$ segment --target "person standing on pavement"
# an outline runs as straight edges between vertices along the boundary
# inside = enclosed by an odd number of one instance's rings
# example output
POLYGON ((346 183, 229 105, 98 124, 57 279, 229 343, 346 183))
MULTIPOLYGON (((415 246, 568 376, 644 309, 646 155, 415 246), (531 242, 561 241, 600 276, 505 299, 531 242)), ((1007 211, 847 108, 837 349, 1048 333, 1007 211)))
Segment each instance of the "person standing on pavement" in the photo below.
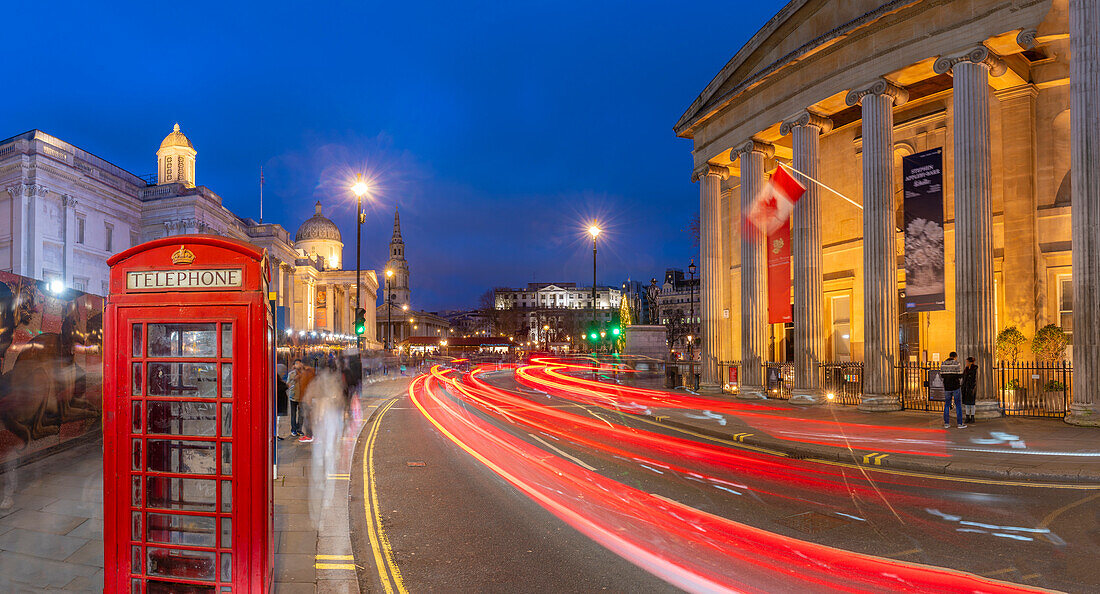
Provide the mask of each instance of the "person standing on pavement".
POLYGON ((961 399, 961 381, 963 374, 963 368, 961 363, 957 358, 957 352, 951 352, 948 358, 940 365, 940 373, 943 380, 945 396, 943 418, 945 428, 950 428, 950 407, 955 406, 958 428, 965 428, 961 399))
POLYGON ((961 401, 965 411, 965 423, 975 423, 976 385, 977 376, 979 371, 974 357, 967 357, 967 363, 963 371, 962 384, 961 401))

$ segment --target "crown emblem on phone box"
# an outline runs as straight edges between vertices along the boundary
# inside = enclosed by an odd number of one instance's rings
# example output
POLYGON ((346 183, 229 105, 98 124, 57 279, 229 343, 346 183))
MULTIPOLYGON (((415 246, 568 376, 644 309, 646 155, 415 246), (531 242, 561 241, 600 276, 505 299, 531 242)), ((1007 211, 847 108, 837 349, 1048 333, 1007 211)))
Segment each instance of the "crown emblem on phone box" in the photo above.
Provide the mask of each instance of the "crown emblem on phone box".
POLYGON ((181 245, 178 250, 174 252, 171 256, 172 263, 178 265, 190 265, 195 259, 195 255, 192 251, 188 250, 185 246, 181 245))

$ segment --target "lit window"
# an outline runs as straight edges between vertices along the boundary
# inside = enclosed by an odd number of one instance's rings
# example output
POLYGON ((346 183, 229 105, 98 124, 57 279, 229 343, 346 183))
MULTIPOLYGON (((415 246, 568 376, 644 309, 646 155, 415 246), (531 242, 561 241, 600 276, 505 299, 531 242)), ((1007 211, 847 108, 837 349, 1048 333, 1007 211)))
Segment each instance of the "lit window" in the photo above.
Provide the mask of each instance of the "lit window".
POLYGON ((1073 325, 1073 296, 1072 277, 1069 275, 1058 276, 1059 297, 1058 302, 1059 307, 1058 316, 1059 324, 1068 335, 1072 335, 1073 325))

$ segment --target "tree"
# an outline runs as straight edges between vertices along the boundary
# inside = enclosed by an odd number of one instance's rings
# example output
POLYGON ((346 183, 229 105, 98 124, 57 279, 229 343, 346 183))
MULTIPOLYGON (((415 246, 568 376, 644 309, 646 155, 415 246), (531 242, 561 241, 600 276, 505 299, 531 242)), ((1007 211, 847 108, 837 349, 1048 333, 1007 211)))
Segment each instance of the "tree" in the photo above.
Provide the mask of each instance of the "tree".
POLYGON ((1039 330, 1036 334, 1032 342, 1031 347, 1033 352, 1041 361, 1050 362, 1054 362, 1063 360, 1069 343, 1067 335, 1061 327, 1053 324, 1048 324, 1039 330))
POLYGON ((1015 364, 1018 360, 1020 352, 1028 341, 1024 335, 1015 325, 1006 328, 999 333, 996 339, 996 348, 997 358, 1002 361, 1010 361, 1015 364))
POLYGON ((690 332, 690 326, 682 309, 676 309, 668 313, 666 324, 666 337, 668 348, 673 348, 683 340, 690 332))
POLYGON ((700 214, 696 213, 688 223, 688 227, 684 230, 691 238, 693 248, 700 248, 701 224, 700 214))

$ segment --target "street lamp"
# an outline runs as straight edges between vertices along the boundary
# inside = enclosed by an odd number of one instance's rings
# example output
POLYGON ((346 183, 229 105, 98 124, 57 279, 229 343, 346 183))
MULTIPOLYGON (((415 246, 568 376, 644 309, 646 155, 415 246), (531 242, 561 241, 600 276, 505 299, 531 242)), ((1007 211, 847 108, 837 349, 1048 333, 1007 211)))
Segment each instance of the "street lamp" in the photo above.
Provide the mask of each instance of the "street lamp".
POLYGON ((545 348, 546 352, 550 350, 549 343, 549 333, 550 327, 548 324, 544 324, 543 329, 543 333, 545 348))
MULTIPOLYGON (((694 277, 697 271, 696 265, 693 258, 688 268, 689 276, 689 304, 690 309, 689 322, 689 328, 691 328, 694 323, 694 277)), ((690 335, 688 338, 688 356, 689 362, 693 360, 693 355, 690 335)))
POLYGON ((593 273, 592 296, 592 318, 594 327, 598 327, 597 312, 597 292, 596 269, 596 261, 597 247, 596 240, 601 230, 595 223, 589 227, 588 231, 592 238, 593 252, 593 273))
MULTIPOLYGON (((356 296, 355 307, 357 317, 360 307, 361 279, 360 281, 361 269, 360 255, 361 249, 361 226, 363 222, 362 198, 369 190, 368 186, 363 180, 361 174, 357 174, 357 181, 351 188, 357 199, 356 224, 356 296)), ((361 355, 362 347, 362 339, 361 335, 357 334, 356 341, 357 352, 361 355)))
POLYGON ((393 349, 392 304, 392 293, 390 293, 390 280, 394 275, 393 269, 386 269, 385 273, 386 277, 385 287, 386 285, 387 321, 387 350, 393 349))

